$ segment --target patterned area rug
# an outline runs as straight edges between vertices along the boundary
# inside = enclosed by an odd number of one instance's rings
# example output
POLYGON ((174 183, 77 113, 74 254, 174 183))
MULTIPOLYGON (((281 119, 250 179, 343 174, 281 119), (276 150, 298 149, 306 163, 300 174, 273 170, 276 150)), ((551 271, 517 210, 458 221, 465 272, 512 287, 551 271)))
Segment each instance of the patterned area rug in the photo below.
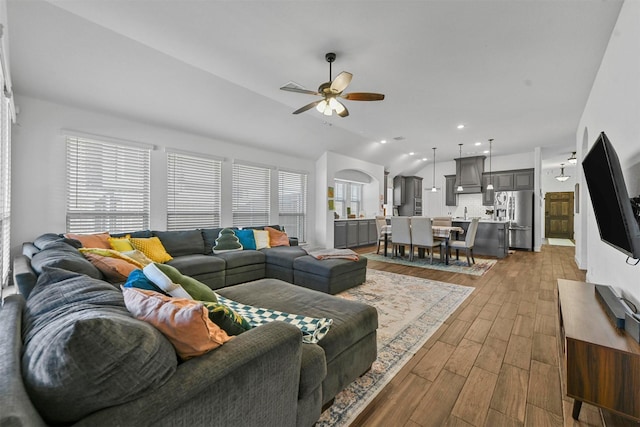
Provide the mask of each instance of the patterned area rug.
POLYGON ((575 246, 575 245, 571 240, 567 239, 552 238, 548 238, 546 242, 550 245, 561 246, 575 246))
POLYGON ((460 253, 460 259, 456 260, 454 256, 447 265, 439 260, 439 255, 434 256, 432 265, 428 257, 420 258, 416 255, 413 261, 409 261, 408 256, 402 257, 394 257, 390 254, 386 258, 381 254, 377 254, 374 252, 365 254, 365 256, 370 260, 398 264, 431 269, 480 276, 487 272, 492 266, 496 264, 497 260, 493 259, 482 259, 475 256, 475 263, 468 267, 464 253, 460 253))
POLYGON ((377 331, 378 349, 378 357, 371 370, 357 380, 336 396, 334 404, 323 413, 316 426, 348 426, 442 324, 471 293, 474 288, 392 273, 368 269, 366 283, 338 294, 342 298, 364 302, 377 308, 379 319, 379 327, 377 331))

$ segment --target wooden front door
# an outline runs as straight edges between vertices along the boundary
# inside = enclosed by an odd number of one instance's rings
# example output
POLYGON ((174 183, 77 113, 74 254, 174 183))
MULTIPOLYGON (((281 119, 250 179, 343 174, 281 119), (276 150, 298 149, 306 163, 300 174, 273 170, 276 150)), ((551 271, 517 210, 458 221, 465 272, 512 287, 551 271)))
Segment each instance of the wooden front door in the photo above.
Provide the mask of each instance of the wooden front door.
POLYGON ((573 212, 574 206, 574 192, 552 192, 545 195, 545 238, 559 238, 574 239, 574 216, 573 212))

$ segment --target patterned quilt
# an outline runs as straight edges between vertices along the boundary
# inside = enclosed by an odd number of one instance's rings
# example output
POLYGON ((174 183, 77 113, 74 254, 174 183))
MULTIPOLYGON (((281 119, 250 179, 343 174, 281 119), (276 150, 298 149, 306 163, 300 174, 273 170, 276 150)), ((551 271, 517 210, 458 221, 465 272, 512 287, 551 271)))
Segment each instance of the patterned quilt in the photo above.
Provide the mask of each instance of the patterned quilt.
POLYGON ((237 313, 245 318, 253 327, 274 321, 283 321, 299 328, 303 335, 302 339, 304 343, 316 343, 326 335, 333 323, 333 319, 308 317, 301 315, 291 314, 275 310, 261 308, 243 304, 226 298, 218 294, 217 297, 219 302, 231 308, 237 313))

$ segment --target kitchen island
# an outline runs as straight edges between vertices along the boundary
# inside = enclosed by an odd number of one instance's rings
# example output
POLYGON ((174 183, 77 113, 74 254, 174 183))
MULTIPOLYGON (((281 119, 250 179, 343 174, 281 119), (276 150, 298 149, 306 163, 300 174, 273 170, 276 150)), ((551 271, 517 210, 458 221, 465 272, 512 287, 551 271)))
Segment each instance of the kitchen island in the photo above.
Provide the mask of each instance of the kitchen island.
MULTIPOLYGON (((509 248, 508 231, 508 222, 503 220, 481 219, 479 222, 474 244, 473 252, 474 256, 477 255, 494 256, 498 258, 503 258, 507 256, 509 248)), ((454 218, 451 225, 462 227, 467 232, 471 219, 454 218)), ((463 234, 459 239, 465 238, 463 234)))
POLYGON ((377 243, 377 239, 378 235, 376 225, 376 220, 373 218, 353 218, 349 219, 338 219, 334 220, 334 248, 351 248, 360 246, 369 245, 377 243))

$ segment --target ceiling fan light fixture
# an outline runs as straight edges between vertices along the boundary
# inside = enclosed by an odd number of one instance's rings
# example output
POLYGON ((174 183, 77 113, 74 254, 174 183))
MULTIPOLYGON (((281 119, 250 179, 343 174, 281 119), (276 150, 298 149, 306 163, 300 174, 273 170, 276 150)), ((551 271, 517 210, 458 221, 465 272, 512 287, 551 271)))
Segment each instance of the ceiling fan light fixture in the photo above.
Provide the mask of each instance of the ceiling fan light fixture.
POLYGON ((325 109, 327 106, 327 102, 326 100, 319 101, 321 102, 317 104, 316 109, 318 112, 323 113, 324 113, 325 109))

